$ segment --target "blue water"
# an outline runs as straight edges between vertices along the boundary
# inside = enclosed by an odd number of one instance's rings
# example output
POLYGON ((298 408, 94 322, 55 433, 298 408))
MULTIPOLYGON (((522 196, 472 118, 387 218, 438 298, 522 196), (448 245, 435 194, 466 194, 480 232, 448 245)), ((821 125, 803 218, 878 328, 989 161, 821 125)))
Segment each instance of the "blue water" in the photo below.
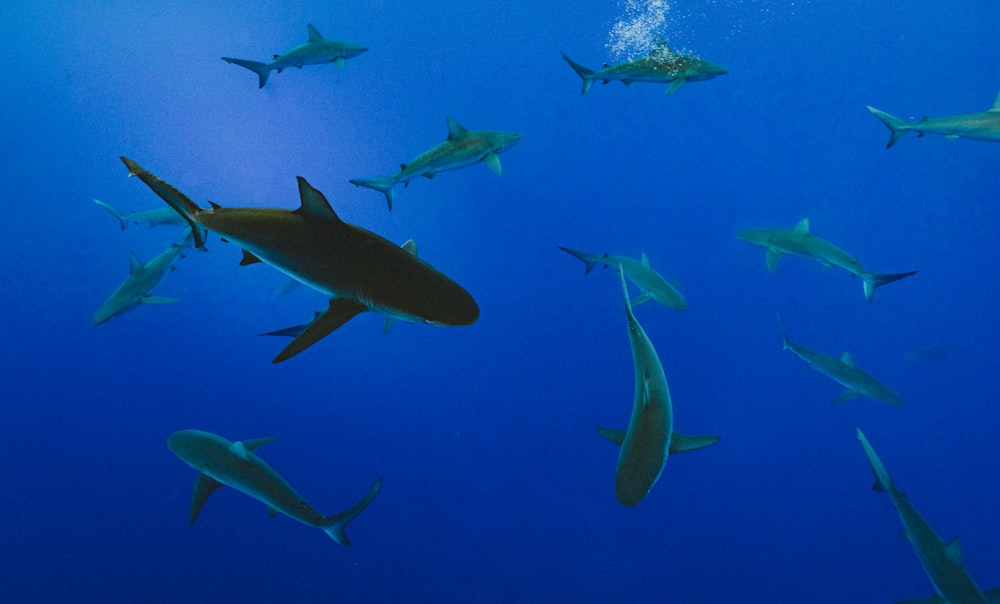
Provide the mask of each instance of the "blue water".
POLYGON ((899 485, 945 540, 960 534, 966 567, 983 589, 1000 586, 996 435, 997 345, 999 145, 910 134, 886 151, 888 132, 864 107, 870 104, 908 119, 984 111, 1000 87, 999 13, 990 2, 674 0, 655 27, 672 45, 728 67, 729 74, 664 97, 662 84, 596 85, 585 95, 559 50, 592 67, 620 59, 611 36, 615 23, 656 2, 353 2, 112 2, 28 2, 8 6, 0 25, 5 70, 2 94, 2 341, 0 599, 5 602, 889 602, 933 594, 888 497, 875 492, 854 428, 862 426, 899 485), (240 250, 211 236, 207 254, 189 250, 155 291, 180 303, 139 308, 94 328, 88 319, 127 274, 129 252, 148 261, 178 237, 177 229, 119 225, 91 199, 138 212, 163 203, 121 165, 119 155, 131 157, 202 204, 296 208, 299 174, 323 191, 341 217, 400 243, 414 237, 424 258, 470 290, 483 311, 475 326, 454 329, 399 323, 383 337, 380 316, 362 315, 296 358, 276 366, 269 362, 285 342, 256 334, 304 322, 327 302, 309 289, 275 297, 286 278, 266 265, 239 267, 240 250), (620 507, 612 489, 618 450, 593 428, 627 424, 635 385, 620 290, 612 269, 583 276, 582 265, 556 246, 647 257, 689 300, 686 313, 647 303, 635 311, 664 362, 679 432, 723 435, 717 446, 669 459, 660 481, 636 508, 620 507), (211 431, 232 440, 277 436, 258 452, 325 515, 347 508, 381 475, 383 492, 349 528, 349 549, 229 488, 212 495, 193 528, 186 522, 195 473, 166 448, 166 436, 185 427, 211 431), (502 177, 479 165, 399 187, 391 214, 378 193, 348 185, 350 178, 385 175, 445 138, 448 115, 472 129, 515 131, 526 138, 502 156, 502 177), (858 279, 795 257, 768 274, 763 252, 733 237, 741 228, 790 227, 808 215, 814 234, 842 246, 873 271, 920 273, 881 289, 868 305, 858 279), (862 398, 835 406, 840 387, 781 349, 777 312, 795 341, 837 357, 843 350, 907 400, 900 409, 862 398), (262 60, 305 41, 307 22, 327 36, 369 47, 344 67, 314 66, 273 75, 261 91, 253 74, 218 57, 262 60))

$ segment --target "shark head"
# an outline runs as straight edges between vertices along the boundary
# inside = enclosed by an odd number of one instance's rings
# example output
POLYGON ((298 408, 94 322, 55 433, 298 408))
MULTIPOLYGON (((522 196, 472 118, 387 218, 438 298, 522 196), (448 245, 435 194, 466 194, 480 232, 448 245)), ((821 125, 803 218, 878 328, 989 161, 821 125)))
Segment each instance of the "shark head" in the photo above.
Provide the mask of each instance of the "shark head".
POLYGON ((493 132, 491 138, 491 145, 496 152, 506 151, 523 139, 523 135, 517 133, 507 132, 493 132))
POLYGON ((188 429, 175 432, 170 435, 167 440, 167 446, 172 452, 195 469, 200 470, 204 468, 213 450, 218 447, 224 447, 216 436, 206 432, 188 429))
POLYGON ((692 57, 689 64, 685 70, 685 76, 688 81, 702 81, 712 79, 719 76, 727 74, 728 70, 718 64, 696 57, 692 57))

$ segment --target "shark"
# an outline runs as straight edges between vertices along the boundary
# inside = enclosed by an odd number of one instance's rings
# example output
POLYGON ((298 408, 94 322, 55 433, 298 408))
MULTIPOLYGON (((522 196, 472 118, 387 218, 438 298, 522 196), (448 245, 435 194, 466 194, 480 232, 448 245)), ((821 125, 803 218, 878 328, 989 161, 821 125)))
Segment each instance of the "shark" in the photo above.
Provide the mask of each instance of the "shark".
POLYGON ((394 187, 401 182, 406 186, 414 179, 422 176, 430 179, 440 172, 463 168, 480 162, 486 164, 498 176, 503 172, 498 154, 512 147, 523 138, 522 134, 499 131, 467 131, 455 118, 447 117, 448 134, 446 140, 423 153, 407 163, 401 164, 400 170, 392 176, 349 180, 353 185, 381 191, 385 196, 389 210, 392 210, 394 187))
POLYGON ((380 491, 382 479, 378 479, 361 500, 343 512, 330 516, 323 516, 309 505, 281 475, 254 453, 257 448, 276 439, 272 437, 232 442, 220 436, 204 431, 188 429, 172 433, 167 440, 167 446, 177 456, 198 472, 198 476, 192 498, 188 524, 193 525, 208 497, 222 486, 229 486, 267 505, 270 516, 280 513, 309 526, 321 529, 338 544, 349 546, 350 541, 345 531, 346 527, 364 511, 380 491))
POLYGON ((973 580, 964 566, 959 542, 957 538, 945 543, 912 504, 906 495, 895 486, 888 471, 861 429, 857 427, 856 432, 875 478, 872 490, 888 493, 905 529, 905 536, 913 547, 927 575, 935 588, 936 595, 926 599, 900 601, 899 604, 1000 604, 1000 589, 981 591, 973 580))
POLYGON ((176 298, 166 298, 153 295, 152 292, 168 272, 173 269, 173 263, 192 239, 189 229, 185 229, 187 235, 184 241, 174 244, 145 264, 140 261, 134 252, 130 256, 130 270, 128 276, 114 291, 91 318, 91 324, 97 326, 142 304, 162 304, 178 302, 176 298))
POLYGON ((891 148, 902 136, 911 131, 916 132, 919 138, 929 133, 942 135, 950 139, 964 138, 985 141, 1000 141, 1000 92, 998 92, 990 109, 984 112, 933 118, 925 116, 917 122, 909 122, 868 105, 868 110, 880 120, 891 132, 886 148, 891 148))
MULTIPOLYGON (((479 308, 472 296, 461 286, 422 259, 376 234, 340 219, 323 194, 301 177, 297 178, 301 205, 295 210, 260 208, 223 208, 214 203, 210 209, 201 208, 175 188, 127 158, 121 157, 131 176, 136 176, 186 219, 192 227, 204 227, 243 248, 242 266, 263 262, 328 296, 330 301, 327 309, 274 358, 275 363, 286 360, 308 348, 358 314, 370 310, 411 322, 450 326, 469 326, 479 318, 479 308)), ((201 247, 205 241, 195 231, 195 245, 201 247)))
POLYGON ((858 261, 846 252, 833 244, 811 234, 809 218, 804 218, 791 229, 767 228, 746 230, 737 232, 736 237, 765 250, 768 269, 773 274, 780 259, 788 254, 809 258, 819 261, 825 267, 838 267, 863 281, 863 292, 867 301, 871 302, 876 288, 915 275, 918 271, 889 274, 872 273, 863 268, 858 261))
POLYGON ((301 68, 305 65, 312 65, 330 63, 335 63, 342 69, 346 59, 352 58, 366 51, 368 49, 346 42, 324 38, 313 25, 307 24, 308 38, 307 42, 297 46, 282 54, 275 54, 272 60, 266 63, 227 57, 222 57, 223 61, 246 68, 256 73, 259 78, 259 88, 263 88, 267 82, 270 72, 275 71, 279 73, 284 69, 292 67, 301 68))
POLYGON ((608 254, 598 255, 559 246, 559 249, 571 255, 584 262, 585 266, 585 275, 590 273, 595 266, 599 265, 620 267, 626 278, 642 290, 641 294, 629 302, 633 306, 637 306, 649 300, 653 300, 669 308, 680 311, 686 310, 687 306, 685 299, 674 285, 664 279, 661 275, 651 268, 649 261, 644 252, 639 260, 630 257, 608 254))
POLYGON ((709 80, 728 73, 724 67, 695 56, 683 54, 672 50, 664 40, 658 39, 650 52, 637 58, 613 65, 605 64, 603 68, 595 71, 572 60, 566 53, 561 51, 562 57, 580 77, 583 81, 581 94, 585 94, 596 80, 605 84, 613 80, 620 81, 627 86, 635 82, 669 83, 664 95, 670 95, 676 92, 684 83, 709 80))
MULTIPOLYGON (((141 224, 145 222, 149 227, 164 226, 177 226, 188 227, 187 221, 171 208, 161 208, 125 214, 109 204, 95 198, 94 203, 111 214, 118 219, 122 230, 126 229, 129 223, 141 224)), ((201 237, 205 237, 206 233, 201 228, 201 237)))
POLYGON ((635 392, 630 421, 626 430, 598 427, 598 433, 621 447, 615 477, 615 496, 620 505, 631 507, 639 503, 654 486, 661 474, 669 454, 691 451, 714 445, 720 440, 720 436, 685 435, 674 431, 672 402, 668 386, 660 360, 650 340, 633 314, 623 269, 618 269, 624 295, 628 330, 635 370, 635 392))
POLYGON ((778 325, 783 341, 782 350, 788 350, 806 362, 809 366, 844 386, 844 392, 833 401, 838 403, 847 401, 861 395, 899 407, 905 403, 900 396, 872 376, 856 366, 852 357, 848 352, 844 352, 840 358, 835 358, 794 343, 788 338, 779 316, 778 325))

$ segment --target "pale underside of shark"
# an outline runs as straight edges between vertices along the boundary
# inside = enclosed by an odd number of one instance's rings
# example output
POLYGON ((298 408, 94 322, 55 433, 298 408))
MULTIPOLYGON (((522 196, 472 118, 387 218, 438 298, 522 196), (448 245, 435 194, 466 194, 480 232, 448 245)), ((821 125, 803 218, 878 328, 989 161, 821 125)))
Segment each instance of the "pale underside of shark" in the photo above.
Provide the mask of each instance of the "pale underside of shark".
POLYGON ((891 498, 905 529, 905 535, 913 547, 925 571, 935 588, 937 595, 924 599, 900 601, 896 604, 1000 604, 1000 588, 981 592, 964 567, 958 538, 945 543, 909 501, 906 495, 895 486, 887 470, 862 431, 858 427, 857 434, 875 477, 874 490, 887 493, 891 498))
POLYGON ((384 194, 390 211, 393 203, 393 191, 396 184, 403 183, 405 187, 414 179, 422 176, 429 179, 441 172, 463 168, 478 163, 485 163, 496 174, 500 176, 502 169, 498 154, 510 148, 523 138, 521 134, 498 131, 467 131, 457 120, 447 117, 448 135, 446 140, 401 166, 400 170, 392 176, 350 180, 351 184, 380 191, 384 194))
MULTIPOLYGON (((296 210, 253 208, 201 208, 173 187, 126 158, 122 158, 132 176, 137 176, 190 223, 214 231, 245 250, 241 265, 264 262, 330 297, 328 309, 290 343, 273 361, 280 362, 308 348, 358 314, 369 309, 402 320, 438 325, 459 326, 473 324, 479 316, 479 307, 467 291, 428 263, 389 241, 371 232, 340 220, 323 195, 302 178, 298 178, 301 206, 296 210)), ((195 243, 200 246, 204 241, 195 233, 195 243)))
POLYGON ((964 138, 985 141, 1000 141, 1000 93, 998 93, 991 108, 984 112, 935 118, 924 117, 916 122, 909 122, 870 106, 866 108, 884 123, 890 131, 891 135, 886 147, 891 148, 906 132, 914 131, 920 138, 926 134, 939 134, 951 139, 964 138))
POLYGON ((663 369, 653 345, 633 314, 623 271, 619 270, 625 303, 629 336, 635 369, 635 393, 630 421, 627 430, 598 427, 598 433, 621 446, 615 479, 615 491, 618 502, 624 506, 634 506, 642 500, 658 480, 669 454, 695 450, 715 444, 720 440, 719 436, 694 436, 681 434, 673 430, 673 413, 671 397, 663 369))
POLYGON ((272 70, 280 73, 283 69, 292 67, 301 68, 306 65, 312 65, 330 63, 336 63, 340 69, 344 67, 345 60, 359 55, 368 49, 345 42, 324 38, 315 27, 308 24, 308 39, 306 43, 297 46, 282 54, 275 54, 273 59, 266 63, 226 57, 221 57, 225 61, 246 68, 256 73, 259 78, 259 89, 264 87, 272 70))
POLYGON ((745 230, 736 233, 737 237, 765 250, 768 269, 773 274, 781 257, 789 254, 816 260, 826 267, 838 267, 863 281, 863 293, 870 303, 876 289, 881 286, 916 274, 918 271, 890 274, 873 273, 864 269, 857 260, 835 245, 811 234, 809 219, 805 218, 791 229, 769 228, 745 230))
POLYGON ((687 306, 685 299, 672 283, 665 279, 651 267, 647 255, 643 253, 640 260, 623 256, 607 254, 598 255, 559 246, 559 249, 571 255, 585 263, 585 275, 590 273, 596 265, 602 265, 606 267, 620 267, 626 278, 641 289, 641 294, 630 301, 632 306, 637 306, 649 300, 653 300, 669 308, 681 311, 686 310, 687 306))
POLYGON ((272 437, 232 442, 214 434, 197 430, 183 430, 171 434, 168 439, 168 448, 199 473, 192 498, 188 524, 193 524, 208 497, 222 486, 229 486, 266 504, 270 515, 280 513, 312 527, 319 528, 339 544, 350 545, 345 529, 371 502, 380 490, 381 478, 377 480, 364 497, 350 508, 336 515, 324 517, 309 505, 289 483, 252 451, 275 439, 272 437))

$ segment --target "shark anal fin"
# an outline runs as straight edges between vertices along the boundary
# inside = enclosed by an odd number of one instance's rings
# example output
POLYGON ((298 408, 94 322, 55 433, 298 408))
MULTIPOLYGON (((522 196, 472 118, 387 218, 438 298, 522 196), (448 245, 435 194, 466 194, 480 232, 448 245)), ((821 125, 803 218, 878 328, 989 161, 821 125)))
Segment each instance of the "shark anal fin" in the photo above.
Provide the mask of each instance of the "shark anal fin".
POLYGON ((597 427, 597 432, 610 441, 618 445, 622 445, 626 435, 626 430, 601 427, 597 427))
POLYGON ((224 484, 202 473, 199 473, 198 477, 192 497, 189 519, 189 524, 193 525, 201 509, 209 496, 224 484))
POLYGON ((356 301, 344 298, 335 298, 330 301, 328 309, 313 321, 278 354, 272 362, 277 364, 298 354, 328 335, 358 314, 368 309, 366 306, 356 301))
POLYGON ((686 435, 675 432, 671 434, 669 450, 670 454, 680 453, 704 448, 718 443, 721 437, 717 435, 686 435))

